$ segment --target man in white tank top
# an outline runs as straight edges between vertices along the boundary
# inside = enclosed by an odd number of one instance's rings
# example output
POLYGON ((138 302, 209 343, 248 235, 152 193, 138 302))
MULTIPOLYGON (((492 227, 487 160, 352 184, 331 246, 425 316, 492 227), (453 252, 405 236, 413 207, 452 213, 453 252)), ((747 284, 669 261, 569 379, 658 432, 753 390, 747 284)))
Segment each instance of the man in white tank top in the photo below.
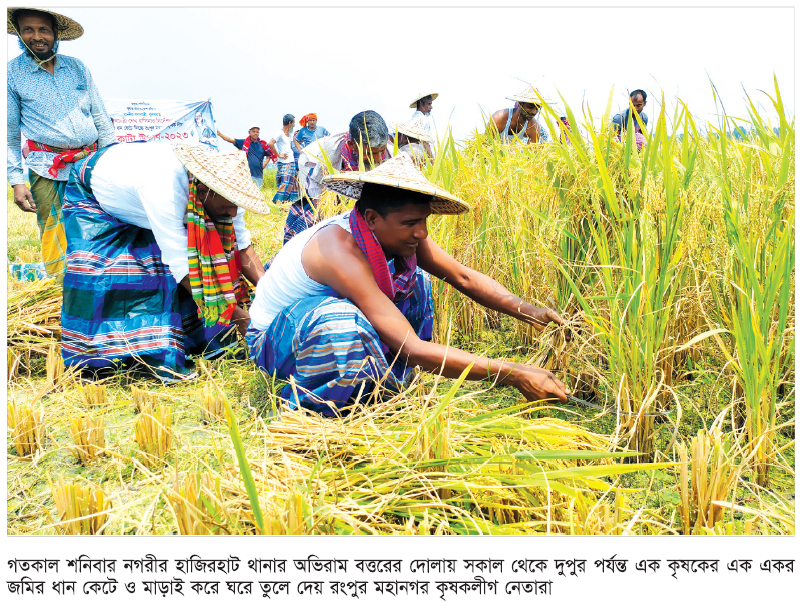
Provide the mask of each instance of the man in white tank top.
POLYGON ((428 274, 440 278, 482 305, 541 328, 549 322, 564 323, 555 311, 526 303, 490 278, 459 263, 428 237, 427 219, 430 214, 459 214, 468 211, 467 203, 428 182, 407 154, 401 154, 370 171, 334 174, 324 178, 325 187, 358 200, 352 211, 314 226, 294 238, 279 252, 266 278, 261 279, 250 311, 251 321, 247 336, 251 356, 263 370, 291 381, 280 392, 293 408, 300 405, 332 417, 363 397, 362 387, 369 391, 370 380, 386 379, 388 386, 397 386, 407 379, 413 366, 451 378, 460 376, 470 364, 467 380, 492 380, 514 386, 530 400, 549 399, 564 401, 569 391, 551 372, 535 367, 482 357, 431 342, 433 323, 433 305, 428 274))
MULTIPOLYGON (((538 121, 538 115, 541 102, 534 88, 532 86, 517 95, 509 96, 505 98, 515 101, 514 107, 497 111, 491 116, 490 127, 494 133, 500 137, 504 142, 535 143, 548 141, 548 134, 538 121)), ((551 103, 545 98, 545 102, 551 103)))

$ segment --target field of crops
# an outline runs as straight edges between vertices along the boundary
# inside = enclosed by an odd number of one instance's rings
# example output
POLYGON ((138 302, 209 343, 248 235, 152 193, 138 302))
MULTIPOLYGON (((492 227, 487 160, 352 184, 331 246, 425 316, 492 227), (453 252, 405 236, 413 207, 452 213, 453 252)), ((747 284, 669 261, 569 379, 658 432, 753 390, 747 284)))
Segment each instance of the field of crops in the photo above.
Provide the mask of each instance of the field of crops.
MULTIPOLYGON (((201 378, 190 384, 168 387, 122 374, 97 386, 80 386, 59 362, 59 290, 47 281, 29 284, 8 280, 8 531, 13 534, 95 533, 128 534, 560 533, 575 534, 794 534, 795 454, 795 159, 794 118, 785 115, 777 86, 770 99, 779 122, 770 124, 752 105, 749 117, 700 130, 684 104, 662 115, 646 134, 648 145, 638 154, 633 139, 618 141, 603 127, 609 116, 570 115, 572 145, 553 142, 537 147, 509 147, 478 133, 460 142, 447 135, 426 176, 472 204, 468 215, 430 218, 431 237, 464 263, 490 275, 527 301, 558 308, 568 325, 539 331, 486 310, 435 280, 435 340, 494 357, 508 358, 554 370, 588 406, 525 402, 514 388, 452 381, 424 373, 404 392, 337 421, 280 409, 274 393, 281 386, 247 362, 230 359, 200 364, 201 378)), ((38 262, 36 218, 14 208, 9 188, 9 262, 38 262)), ((269 216, 248 219, 255 246, 265 260, 279 248, 286 207, 273 207, 269 216)), ((347 203, 331 197, 322 203, 322 215, 343 211, 347 203)), ((547 111, 546 125, 555 139, 560 126, 547 111)), ((266 176, 265 197, 272 197, 272 180, 266 176)))

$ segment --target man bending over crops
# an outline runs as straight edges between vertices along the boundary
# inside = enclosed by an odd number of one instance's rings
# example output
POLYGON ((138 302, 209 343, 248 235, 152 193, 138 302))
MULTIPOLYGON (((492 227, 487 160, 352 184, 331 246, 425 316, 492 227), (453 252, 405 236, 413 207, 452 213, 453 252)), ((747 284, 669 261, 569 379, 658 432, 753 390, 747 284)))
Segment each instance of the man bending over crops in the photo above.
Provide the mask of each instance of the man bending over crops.
POLYGON ((7 178, 14 191, 14 201, 22 211, 36 213, 40 233, 42 256, 47 274, 61 281, 65 268, 65 236, 62 201, 71 163, 80 159, 97 149, 115 142, 113 126, 88 68, 78 59, 57 53, 60 41, 74 40, 83 35, 83 28, 74 20, 50 10, 7 8, 8 33, 18 35, 23 53, 8 63, 7 112, 7 178), (25 185, 21 157, 21 134, 27 141, 22 153, 26 160, 30 189, 25 185))
POLYGON ((150 370, 166 382, 194 375, 186 365, 187 355, 200 353, 209 359, 236 345, 233 326, 244 333, 250 316, 239 304, 247 304, 249 298, 241 276, 256 285, 265 270, 254 252, 243 215, 245 210, 268 214, 262 194, 251 180, 246 154, 238 151, 218 155, 193 146, 152 142, 113 145, 74 165, 66 190, 64 205, 67 245, 62 314, 62 354, 66 365, 96 371, 124 365, 150 370))
POLYGON ((548 137, 547 131, 537 121, 540 103, 540 97, 532 86, 517 95, 505 97, 515 102, 514 107, 497 111, 491 116, 490 128, 494 134, 499 136, 504 142, 535 143, 542 141, 547 141, 548 137))
POLYGON ((387 147, 388 137, 388 128, 382 117, 374 111, 365 111, 355 115, 350 122, 348 131, 339 133, 315 140, 302 149, 299 159, 299 169, 306 186, 307 198, 291 206, 284 229, 284 245, 297 234, 304 231, 315 223, 315 211, 324 188, 322 182, 326 173, 358 170, 360 160, 367 170, 390 157, 387 147), (326 167, 329 160, 330 168, 326 167))
POLYGON ((299 405, 332 417, 371 390, 370 380, 386 379, 387 387, 397 388, 404 383, 415 366, 449 377, 458 377, 471 364, 468 380, 490 380, 515 386, 529 399, 566 399, 567 389, 552 373, 542 369, 505 361, 496 361, 430 342, 433 328, 433 305, 429 273, 443 280, 479 303, 539 327, 552 321, 562 325, 562 319, 552 309, 536 307, 520 299, 490 278, 458 263, 428 236, 427 219, 430 214, 461 214, 469 210, 467 203, 429 183, 407 154, 400 154, 371 171, 336 174, 325 177, 323 183, 329 189, 358 200, 354 209, 311 227, 282 248, 259 287, 250 311, 251 321, 247 336, 251 356, 262 369, 290 381, 280 392, 293 409, 299 405))

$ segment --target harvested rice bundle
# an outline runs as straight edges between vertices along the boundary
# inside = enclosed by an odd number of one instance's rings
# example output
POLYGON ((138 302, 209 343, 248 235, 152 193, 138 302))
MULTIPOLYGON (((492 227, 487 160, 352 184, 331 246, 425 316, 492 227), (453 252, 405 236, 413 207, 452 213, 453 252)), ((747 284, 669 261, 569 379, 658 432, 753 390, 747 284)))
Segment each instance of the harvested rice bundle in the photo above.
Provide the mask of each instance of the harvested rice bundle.
POLYGON ((23 457, 33 455, 42 450, 44 442, 44 409, 33 410, 29 405, 18 406, 13 402, 8 402, 7 407, 7 424, 11 432, 11 438, 18 456, 23 457))
POLYGON ((101 488, 93 484, 83 485, 78 483, 70 484, 65 484, 60 476, 58 485, 49 482, 61 522, 57 527, 63 533, 71 535, 82 535, 103 534, 111 504, 101 488))
POLYGON ((62 289, 53 279, 35 281, 15 291, 10 291, 7 300, 7 340, 9 348, 21 349, 45 356, 51 344, 61 336, 61 325, 62 289))
POLYGON ((71 450, 81 463, 85 464, 93 460, 97 457, 105 454, 105 448, 104 417, 94 420, 92 417, 82 416, 72 417, 70 421, 69 431, 74 445, 71 450))
POLYGON ((171 446, 172 440, 172 433, 171 429, 172 417, 170 408, 163 405, 158 405, 143 410, 137 419, 135 425, 135 438, 149 465, 156 466, 160 464, 171 446))

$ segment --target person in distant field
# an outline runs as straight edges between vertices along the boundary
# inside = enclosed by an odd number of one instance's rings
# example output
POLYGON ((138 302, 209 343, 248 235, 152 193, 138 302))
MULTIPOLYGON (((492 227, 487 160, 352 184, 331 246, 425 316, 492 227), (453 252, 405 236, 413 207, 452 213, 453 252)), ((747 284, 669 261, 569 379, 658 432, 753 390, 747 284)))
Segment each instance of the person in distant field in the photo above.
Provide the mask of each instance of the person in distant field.
POLYGON ((217 135, 206 123, 202 112, 200 111, 195 114, 195 125, 199 141, 214 150, 217 150, 217 135))
POLYGON ((291 206, 287 219, 284 232, 284 244, 291 240, 295 235, 305 230, 315 223, 316 217, 315 211, 324 190, 322 183, 324 176, 331 171, 355 171, 359 169, 359 161, 368 170, 392 156, 387 147, 389 134, 386 123, 378 113, 369 110, 357 114, 351 119, 348 131, 338 133, 315 140, 302 149, 299 161, 299 169, 305 181, 307 198, 291 206), (329 170, 325 162, 330 164, 329 170))
POLYGON ((431 342, 434 314, 430 274, 450 285, 483 306, 507 314, 540 329, 550 322, 564 323, 553 309, 537 307, 517 297, 491 278, 459 263, 429 237, 427 222, 429 215, 463 214, 470 209, 464 201, 430 183, 416 167, 408 154, 402 153, 370 171, 335 173, 322 179, 328 189, 357 200, 354 209, 312 226, 285 245, 260 283, 250 311, 251 320, 246 337, 252 358, 265 372, 290 381, 279 392, 291 408, 301 407, 330 416, 340 415, 354 403, 367 402, 374 383, 383 380, 386 390, 397 390, 409 382, 413 367, 454 379, 467 371, 467 380, 486 380, 514 386, 529 400, 553 399, 565 402, 568 389, 552 373, 543 369, 502 360, 494 360, 431 342))
POLYGON ((256 286, 264 271, 261 260, 254 251, 243 212, 269 213, 261 192, 251 180, 246 154, 236 150, 226 153, 213 153, 197 146, 148 142, 112 145, 75 164, 65 191, 64 210, 67 239, 67 252, 61 320, 62 356, 67 366, 82 369, 89 378, 118 368, 149 371, 166 383, 195 376, 187 364, 187 356, 197 353, 211 359, 229 349, 240 350, 234 330, 246 333, 249 297, 243 278, 256 286))
POLYGON ((631 92, 629 96, 630 107, 624 111, 613 116, 612 122, 616 130, 618 139, 620 139, 622 134, 627 132, 632 106, 637 115, 631 115, 637 148, 639 152, 646 144, 646 140, 642 132, 640 121, 648 127, 648 117, 643 111, 647 101, 647 95, 644 90, 638 89, 631 92))
POLYGON ((429 158, 433 158, 433 151, 432 144, 437 138, 434 121, 431 117, 431 113, 433 106, 433 102, 440 95, 437 93, 425 94, 421 94, 410 104, 410 108, 416 108, 415 112, 412 117, 412 120, 417 119, 422 123, 423 129, 427 131, 430 140, 423 143, 429 158))
POLYGON ((62 200, 71 164, 116 141, 113 126, 88 68, 78 59, 57 53, 60 41, 75 40, 83 34, 83 28, 74 20, 49 10, 21 8, 7 8, 8 33, 18 36, 23 53, 7 63, 7 179, 13 190, 14 202, 22 211, 36 213, 40 233, 42 257, 47 275, 61 281, 64 273, 66 244, 62 200), (26 188, 21 155, 25 156, 30 187, 26 188), (21 150, 21 135, 27 139, 26 148, 21 150))
MULTIPOLYGON (((541 104, 539 96, 535 88, 531 86, 520 93, 506 98, 515 102, 512 108, 497 111, 491 116, 490 127, 493 133, 497 135, 505 142, 517 142, 526 144, 544 142, 548 141, 548 134, 546 130, 539 122, 537 118, 541 104)), ((543 99, 549 104, 549 99, 543 99)))
POLYGON ((235 139, 223 134, 217 129, 217 135, 224 140, 232 144, 237 148, 242 150, 247 154, 251 177, 254 182, 261 191, 263 184, 263 173, 265 168, 269 162, 276 161, 276 154, 266 141, 260 139, 260 129, 257 125, 249 129, 249 137, 242 139, 235 139))
POLYGON ((283 118, 283 126, 270 141, 270 148, 278 157, 276 178, 277 190, 273 199, 274 203, 295 202, 300 199, 299 183, 296 177, 296 165, 294 158, 292 135, 295 119, 292 114, 286 114, 283 118))
POLYGON ((569 132, 571 132, 572 128, 568 120, 567 116, 560 116, 560 120, 563 125, 561 129, 561 133, 560 140, 563 144, 570 145, 572 144, 569 132))
POLYGON ((412 158, 415 164, 422 167, 430 158, 429 152, 427 149, 428 144, 431 140, 431 135, 424 128, 424 121, 417 119, 412 119, 407 122, 400 124, 395 124, 395 132, 397 136, 398 153, 408 153, 412 158))
POLYGON ((330 132, 324 127, 317 125, 317 113, 309 113, 301 118, 299 122, 301 129, 299 129, 294 138, 297 147, 300 153, 302 149, 310 144, 315 140, 330 136, 330 132))

